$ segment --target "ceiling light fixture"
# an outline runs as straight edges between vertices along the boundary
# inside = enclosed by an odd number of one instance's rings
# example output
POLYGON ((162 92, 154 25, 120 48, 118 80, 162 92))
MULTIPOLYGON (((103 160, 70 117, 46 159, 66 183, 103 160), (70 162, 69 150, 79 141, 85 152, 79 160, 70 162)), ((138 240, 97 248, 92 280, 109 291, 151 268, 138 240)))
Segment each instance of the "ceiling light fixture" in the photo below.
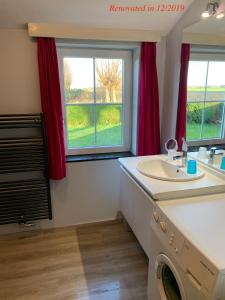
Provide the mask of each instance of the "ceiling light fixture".
POLYGON ((210 15, 208 11, 204 11, 202 14, 203 19, 204 18, 208 18, 210 15))
POLYGON ((220 13, 215 16, 217 17, 215 18, 220 19, 224 17, 224 13, 220 13))
POLYGON ((207 5, 206 9, 207 10, 202 13, 202 18, 207 18, 213 16, 214 16, 218 19, 220 19, 224 17, 224 13, 222 12, 218 12, 219 6, 219 1, 210 0, 207 5))

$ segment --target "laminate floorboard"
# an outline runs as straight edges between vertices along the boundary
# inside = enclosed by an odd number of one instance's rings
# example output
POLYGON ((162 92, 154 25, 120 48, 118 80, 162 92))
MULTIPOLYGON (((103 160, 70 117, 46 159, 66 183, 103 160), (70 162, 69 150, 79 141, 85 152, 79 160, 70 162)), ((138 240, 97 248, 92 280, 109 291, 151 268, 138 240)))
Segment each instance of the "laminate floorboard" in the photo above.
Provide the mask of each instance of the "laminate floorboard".
POLYGON ((122 223, 116 223, 114 224, 103 224, 77 228, 73 227, 29 232, 10 235, 0 237, 0 300, 6 300, 115 300, 146 300, 148 261, 132 232, 127 232, 122 223))

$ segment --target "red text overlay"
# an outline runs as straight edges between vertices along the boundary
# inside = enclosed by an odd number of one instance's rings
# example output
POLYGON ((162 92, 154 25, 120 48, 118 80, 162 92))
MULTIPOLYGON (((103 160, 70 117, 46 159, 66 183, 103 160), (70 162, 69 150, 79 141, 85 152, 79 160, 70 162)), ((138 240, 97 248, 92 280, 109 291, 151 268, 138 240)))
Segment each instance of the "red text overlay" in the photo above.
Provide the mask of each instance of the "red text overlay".
POLYGON ((185 9, 185 5, 181 3, 177 4, 148 4, 140 6, 136 5, 137 6, 122 6, 111 4, 109 6, 109 11, 112 13, 125 13, 123 12, 135 13, 139 12, 140 13, 147 12, 145 13, 162 12, 183 12, 185 9))

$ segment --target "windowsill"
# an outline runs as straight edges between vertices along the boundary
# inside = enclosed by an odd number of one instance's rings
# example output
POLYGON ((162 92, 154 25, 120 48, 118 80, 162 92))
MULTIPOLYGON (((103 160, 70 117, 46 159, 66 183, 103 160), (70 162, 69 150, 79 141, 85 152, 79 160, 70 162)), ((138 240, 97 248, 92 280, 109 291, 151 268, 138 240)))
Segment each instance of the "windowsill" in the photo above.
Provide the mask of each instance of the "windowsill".
POLYGON ((214 146, 218 147, 218 149, 225 149, 225 143, 223 142, 219 142, 221 143, 213 143, 207 144, 209 143, 196 144, 188 145, 189 152, 190 151, 198 151, 199 149, 199 147, 206 147, 208 151, 209 150, 210 150, 211 147, 214 146))
POLYGON ((70 155, 66 157, 66 161, 67 163, 76 162, 93 161, 103 160, 107 160, 116 159, 124 157, 131 157, 136 155, 131 154, 133 153, 128 151, 126 152, 106 153, 99 154, 77 155, 70 155))

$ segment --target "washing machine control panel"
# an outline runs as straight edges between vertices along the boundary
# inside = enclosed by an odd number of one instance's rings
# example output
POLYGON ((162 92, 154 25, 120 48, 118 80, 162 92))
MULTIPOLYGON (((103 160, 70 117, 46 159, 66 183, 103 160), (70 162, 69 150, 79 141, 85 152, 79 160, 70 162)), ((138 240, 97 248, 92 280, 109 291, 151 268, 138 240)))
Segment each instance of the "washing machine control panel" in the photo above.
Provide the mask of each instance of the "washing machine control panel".
POLYGON ((152 215, 151 222, 151 226, 154 232, 160 240, 167 248, 172 254, 176 256, 180 254, 183 248, 184 244, 184 239, 182 235, 178 232, 174 225, 169 222, 167 218, 163 215, 159 209, 155 208, 152 215))
MULTIPOLYGON (((217 281, 223 279, 218 279, 219 275, 218 269, 191 243, 184 237, 172 223, 162 212, 157 206, 153 212, 151 220, 151 227, 153 233, 150 238, 154 240, 151 241, 152 245, 156 236, 164 246, 167 252, 169 252, 178 262, 181 268, 186 272, 187 276, 196 287, 200 291, 208 298, 218 300, 225 299, 221 297, 222 293, 221 289, 219 287, 215 292, 215 288, 217 284, 217 281), (217 295, 216 297, 212 297, 212 295, 217 295)), ((225 288, 224 290, 224 297, 225 295, 225 288)), ((225 273, 224 276, 224 280, 225 282, 225 273)))

